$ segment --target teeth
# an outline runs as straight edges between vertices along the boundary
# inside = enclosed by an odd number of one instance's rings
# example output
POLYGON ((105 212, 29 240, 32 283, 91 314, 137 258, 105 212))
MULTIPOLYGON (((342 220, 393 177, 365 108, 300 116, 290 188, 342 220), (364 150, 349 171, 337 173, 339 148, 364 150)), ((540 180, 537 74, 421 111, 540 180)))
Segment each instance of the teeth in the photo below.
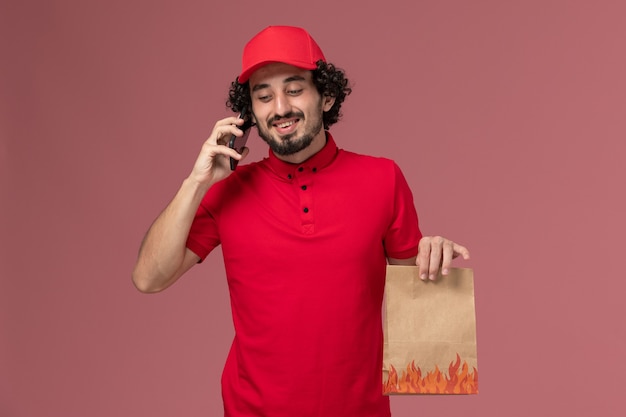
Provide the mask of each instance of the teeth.
POLYGON ((295 123, 295 121, 292 121, 283 123, 276 125, 280 128, 285 128, 289 126, 290 126, 295 123))

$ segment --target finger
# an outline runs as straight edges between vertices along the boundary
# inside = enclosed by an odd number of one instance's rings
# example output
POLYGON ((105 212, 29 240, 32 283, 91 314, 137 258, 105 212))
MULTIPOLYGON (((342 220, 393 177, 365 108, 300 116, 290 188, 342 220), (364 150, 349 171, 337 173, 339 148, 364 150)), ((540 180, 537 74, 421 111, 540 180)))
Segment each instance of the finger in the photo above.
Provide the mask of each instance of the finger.
POLYGON ((211 135, 207 141, 213 145, 220 145, 227 146, 233 136, 241 136, 242 133, 236 126, 231 125, 227 126, 223 126, 216 129, 211 135))
POLYGON ((243 124, 244 120, 239 118, 236 116, 231 116, 224 118, 217 121, 214 126, 214 129, 217 128, 221 126, 238 125, 243 124))
POLYGON ((469 250, 465 247, 454 243, 453 246, 454 254, 454 258, 458 257, 459 255, 463 257, 464 261, 470 259, 470 255, 469 250))
POLYGON ((210 144, 217 145, 226 145, 230 139, 232 135, 241 136, 242 133, 239 127, 244 121, 235 117, 230 117, 228 118, 222 119, 217 122, 216 123, 210 135, 207 140, 210 144))
POLYGON ((429 262, 430 258, 430 252, 431 246, 429 237, 425 237, 420 240, 418 248, 418 254, 416 263, 419 267, 419 275, 422 280, 427 279, 428 275, 429 262))
POLYGON ((442 269, 442 275, 447 275, 449 272, 454 253, 454 243, 448 240, 446 240, 443 245, 443 254, 441 267, 442 269))
POLYGON ((235 150, 226 145, 213 143, 213 140, 209 139, 204 143, 203 148, 201 152, 201 159, 206 158, 211 159, 220 156, 227 157, 225 158, 231 157, 238 160, 241 158, 241 155, 235 150))
POLYGON ((444 240, 440 237, 434 237, 431 242, 431 251, 429 263, 429 280, 436 280, 437 276, 442 259, 442 252, 444 240))
POLYGON ((238 160, 242 159, 242 155, 240 154, 234 149, 224 145, 218 145, 215 149, 215 155, 222 155, 226 157, 231 157, 237 160, 238 160))

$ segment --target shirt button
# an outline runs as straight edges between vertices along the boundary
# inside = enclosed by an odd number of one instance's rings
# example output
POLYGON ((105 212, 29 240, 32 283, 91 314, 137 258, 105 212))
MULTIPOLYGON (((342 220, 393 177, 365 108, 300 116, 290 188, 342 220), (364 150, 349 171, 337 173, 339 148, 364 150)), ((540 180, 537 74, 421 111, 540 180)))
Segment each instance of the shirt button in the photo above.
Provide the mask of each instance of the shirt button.
POLYGON ((305 207, 304 210, 303 208, 304 213, 308 213, 309 211, 309 209, 305 207))
POLYGON ((301 188, 302 190, 306 190, 307 188, 307 186, 306 185, 302 185, 301 188))
POLYGON ((303 172, 304 168, 303 167, 299 167, 298 170, 299 172, 303 172))
POLYGON ((287 177, 288 179, 292 179, 292 175, 290 174, 288 174, 287 177))
POLYGON ((312 168, 313 173, 314 172, 317 172, 317 168, 313 167, 315 168, 312 168))

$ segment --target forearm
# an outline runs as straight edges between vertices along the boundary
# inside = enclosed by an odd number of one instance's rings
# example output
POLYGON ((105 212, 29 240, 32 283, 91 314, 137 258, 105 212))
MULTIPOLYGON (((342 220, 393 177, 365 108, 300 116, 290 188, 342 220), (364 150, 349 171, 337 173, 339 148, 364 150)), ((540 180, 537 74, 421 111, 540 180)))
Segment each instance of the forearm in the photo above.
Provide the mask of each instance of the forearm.
POLYGON ((240 160, 248 153, 245 149, 243 155, 227 146, 227 140, 233 135, 239 136, 243 134, 237 127, 244 121, 235 117, 228 117, 218 121, 209 137, 203 144, 190 175, 183 183, 175 197, 155 221, 144 238, 133 273, 133 283, 142 292, 156 292, 168 287, 200 259, 186 248, 187 239, 195 215, 204 195, 211 186, 232 174, 228 158, 240 160))
POLYGON ((159 291, 170 285, 190 267, 185 264, 186 242, 195 214, 202 199, 208 188, 188 178, 184 181, 176 195, 151 226, 142 243, 132 277, 135 285, 141 292, 152 292, 159 291))

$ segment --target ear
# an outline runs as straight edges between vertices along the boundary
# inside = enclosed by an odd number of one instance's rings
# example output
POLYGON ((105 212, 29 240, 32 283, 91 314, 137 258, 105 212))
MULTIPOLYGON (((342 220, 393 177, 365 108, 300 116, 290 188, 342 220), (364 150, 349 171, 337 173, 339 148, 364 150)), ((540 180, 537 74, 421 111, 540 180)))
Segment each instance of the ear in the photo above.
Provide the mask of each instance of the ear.
POLYGON ((323 111, 326 112, 330 110, 334 104, 335 102, 335 97, 334 97, 326 95, 323 98, 323 111))

